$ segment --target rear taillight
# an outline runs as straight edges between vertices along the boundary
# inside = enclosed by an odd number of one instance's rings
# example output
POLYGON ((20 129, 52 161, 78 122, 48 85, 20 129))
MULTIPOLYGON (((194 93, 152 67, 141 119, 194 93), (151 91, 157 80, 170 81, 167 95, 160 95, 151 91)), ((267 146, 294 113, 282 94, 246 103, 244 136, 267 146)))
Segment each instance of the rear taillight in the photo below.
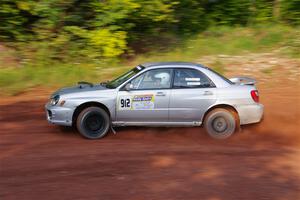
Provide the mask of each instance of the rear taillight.
POLYGON ((257 90, 252 90, 251 92, 251 96, 254 101, 258 103, 259 101, 259 95, 257 90))

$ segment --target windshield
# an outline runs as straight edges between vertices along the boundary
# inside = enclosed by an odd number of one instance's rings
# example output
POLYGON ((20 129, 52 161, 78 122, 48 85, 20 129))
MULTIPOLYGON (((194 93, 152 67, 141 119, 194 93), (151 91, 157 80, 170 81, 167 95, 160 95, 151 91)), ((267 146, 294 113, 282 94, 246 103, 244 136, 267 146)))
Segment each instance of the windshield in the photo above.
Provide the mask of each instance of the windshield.
POLYGON ((144 67, 140 65, 136 67, 129 71, 117 78, 107 83, 106 87, 112 89, 113 89, 119 86, 127 80, 135 75, 144 69, 144 67))

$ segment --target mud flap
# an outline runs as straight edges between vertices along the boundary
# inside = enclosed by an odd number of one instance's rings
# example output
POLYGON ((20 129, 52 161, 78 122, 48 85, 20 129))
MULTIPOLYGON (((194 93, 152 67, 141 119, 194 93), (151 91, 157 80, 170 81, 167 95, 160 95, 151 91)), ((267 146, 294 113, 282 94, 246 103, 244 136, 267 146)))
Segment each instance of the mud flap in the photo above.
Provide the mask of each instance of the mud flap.
POLYGON ((112 131, 115 136, 117 132, 115 130, 112 125, 111 123, 110 129, 111 127, 111 131, 112 131))

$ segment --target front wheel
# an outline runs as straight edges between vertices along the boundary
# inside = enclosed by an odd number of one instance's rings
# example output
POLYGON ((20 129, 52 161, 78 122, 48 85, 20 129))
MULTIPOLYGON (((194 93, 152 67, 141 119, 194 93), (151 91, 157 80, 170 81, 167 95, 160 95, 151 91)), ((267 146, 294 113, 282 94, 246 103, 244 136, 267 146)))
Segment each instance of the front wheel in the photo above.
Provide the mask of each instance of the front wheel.
POLYGON ((231 136, 235 131, 238 125, 239 124, 234 112, 226 109, 221 108, 217 108, 209 112, 205 119, 204 124, 204 126, 208 134, 212 137, 216 139, 225 139, 231 136))
POLYGON ((101 108, 97 107, 89 107, 83 110, 82 110, 77 119, 76 124, 78 130, 83 137, 90 139, 98 139, 104 137, 107 133, 109 129, 110 125, 110 120, 109 116, 106 111, 101 108))

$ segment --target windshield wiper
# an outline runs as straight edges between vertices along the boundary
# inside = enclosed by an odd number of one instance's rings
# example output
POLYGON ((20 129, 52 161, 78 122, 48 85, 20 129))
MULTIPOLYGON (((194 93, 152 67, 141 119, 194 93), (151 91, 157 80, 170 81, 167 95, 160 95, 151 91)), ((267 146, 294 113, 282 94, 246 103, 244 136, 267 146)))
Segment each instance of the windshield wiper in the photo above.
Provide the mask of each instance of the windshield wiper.
POLYGON ((82 86, 83 85, 89 85, 91 87, 95 86, 92 84, 92 83, 84 81, 80 81, 79 80, 78 85, 80 85, 81 88, 82 86))
POLYGON ((100 85, 105 86, 110 82, 108 81, 103 81, 105 82, 100 82, 100 85))

